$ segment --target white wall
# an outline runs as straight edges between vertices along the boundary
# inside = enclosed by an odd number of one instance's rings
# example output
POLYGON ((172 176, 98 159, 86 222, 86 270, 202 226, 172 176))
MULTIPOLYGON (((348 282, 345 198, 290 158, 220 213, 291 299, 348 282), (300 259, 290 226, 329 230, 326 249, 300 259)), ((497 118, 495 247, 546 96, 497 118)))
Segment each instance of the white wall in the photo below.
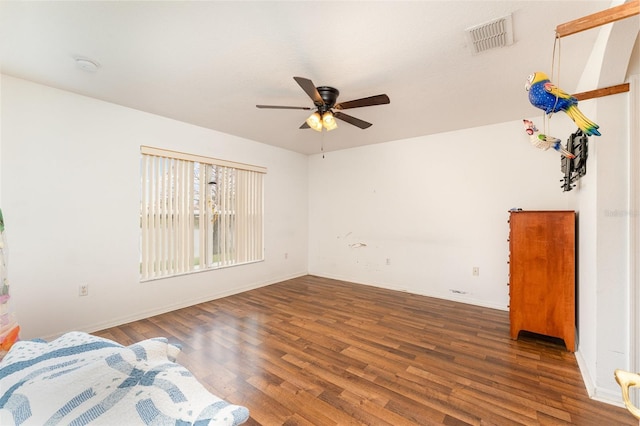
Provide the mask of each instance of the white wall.
MULTIPOLYGON (((597 229, 596 262, 597 268, 596 311, 597 360, 595 366, 595 395, 606 400, 619 398, 620 389, 613 377, 613 371, 617 368, 624 368, 628 367, 629 351, 629 305, 629 254, 628 250, 629 238, 629 173, 628 94, 603 98, 598 101, 598 118, 607 134, 593 143, 597 165, 595 170, 598 181, 597 188, 597 229), (607 390, 612 394, 607 396, 607 390)), ((595 312, 583 306, 579 316, 591 315, 595 312)))
MULTIPOLYGON (((521 120, 502 124, 351 149, 310 157, 309 182, 309 269, 309 273, 507 310, 508 300, 508 209, 516 207, 531 210, 568 209, 572 195, 561 190, 560 155, 553 150, 543 151, 531 146, 521 120), (479 276, 471 275, 474 265, 480 268, 479 276)), ((551 123, 558 136, 569 135, 573 130, 572 123, 567 117, 556 116, 551 123)), ((542 130, 541 114, 531 118, 542 130)), ((523 103, 527 101, 523 88, 523 103)))
MULTIPOLYGON (((579 350, 577 357, 587 389, 592 397, 603 401, 617 403, 621 402, 620 389, 612 376, 615 368, 630 369, 632 356, 630 319, 631 267, 632 256, 629 236, 631 220, 637 220, 630 208, 631 192, 630 169, 635 160, 630 157, 630 95, 625 93, 581 102, 579 108, 601 126, 602 137, 591 138, 587 177, 580 184, 576 208, 579 212, 579 287, 578 310, 579 350)), ((581 79, 579 90, 606 87, 626 81, 627 71, 638 68, 629 62, 638 36, 637 20, 627 19, 602 28, 581 79)))
POLYGON ((91 331, 301 275, 307 273, 307 157, 288 151, 2 75, 1 204, 7 228, 9 252, 8 270, 12 297, 24 338, 51 337, 72 329, 91 331), (139 283, 139 145, 149 145, 268 167, 265 184, 265 262, 143 283, 139 283), (89 284, 89 296, 78 297, 79 284, 89 284))

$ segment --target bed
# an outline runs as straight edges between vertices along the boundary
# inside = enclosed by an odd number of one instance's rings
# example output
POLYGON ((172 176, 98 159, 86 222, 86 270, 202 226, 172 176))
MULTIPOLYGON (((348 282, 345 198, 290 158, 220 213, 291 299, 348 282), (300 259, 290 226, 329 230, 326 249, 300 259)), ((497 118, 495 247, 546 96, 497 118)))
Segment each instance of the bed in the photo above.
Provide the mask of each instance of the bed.
POLYGON ((48 343, 43 341, 22 341, 15 343, 0 364, 0 425, 7 425, 101 424, 114 425, 240 425, 250 417, 247 407, 232 404, 210 393, 187 369, 175 362, 180 349, 163 338, 150 339, 127 346, 82 332, 70 332, 48 343))

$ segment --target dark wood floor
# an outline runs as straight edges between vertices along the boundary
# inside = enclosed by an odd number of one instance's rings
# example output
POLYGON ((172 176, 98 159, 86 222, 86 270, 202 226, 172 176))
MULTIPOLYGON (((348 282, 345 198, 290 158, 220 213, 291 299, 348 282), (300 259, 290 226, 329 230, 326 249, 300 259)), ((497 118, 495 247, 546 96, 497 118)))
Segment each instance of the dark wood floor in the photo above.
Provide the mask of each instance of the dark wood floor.
POLYGON ((527 335, 514 342, 509 337, 509 321, 507 312, 311 276, 307 276, 94 333, 127 345, 147 338, 163 336, 184 346, 178 361, 190 369, 210 391, 230 402, 247 406, 252 414, 248 425, 516 425, 638 425, 637 421, 625 410, 589 399, 573 354, 566 351, 561 343, 527 335))

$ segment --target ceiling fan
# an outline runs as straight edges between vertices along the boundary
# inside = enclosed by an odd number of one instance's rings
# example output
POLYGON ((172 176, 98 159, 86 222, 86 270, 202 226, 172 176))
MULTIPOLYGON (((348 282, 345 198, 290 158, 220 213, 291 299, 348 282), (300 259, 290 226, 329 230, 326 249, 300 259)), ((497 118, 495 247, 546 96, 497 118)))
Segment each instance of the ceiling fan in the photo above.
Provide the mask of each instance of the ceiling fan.
POLYGON ((294 79, 306 93, 314 101, 314 107, 279 106, 273 105, 256 105, 257 108, 272 109, 292 109, 315 110, 299 128, 304 129, 311 128, 317 131, 321 131, 323 127, 330 131, 337 127, 336 118, 363 129, 370 127, 373 124, 338 111, 334 112, 333 109, 339 110, 385 104, 389 104, 390 100, 388 96, 384 94, 338 103, 336 102, 340 92, 335 88, 327 86, 322 86, 316 87, 311 80, 301 77, 293 77, 294 79))

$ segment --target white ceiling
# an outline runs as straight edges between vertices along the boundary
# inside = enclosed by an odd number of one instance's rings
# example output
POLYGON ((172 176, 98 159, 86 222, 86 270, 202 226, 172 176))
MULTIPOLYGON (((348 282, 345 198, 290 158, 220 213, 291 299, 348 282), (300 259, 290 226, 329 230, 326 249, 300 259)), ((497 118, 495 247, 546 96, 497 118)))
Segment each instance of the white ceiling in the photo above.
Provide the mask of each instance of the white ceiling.
MULTIPOLYGON (((0 2, 0 64, 2 73, 306 154, 341 149, 509 121, 542 113, 527 102, 524 84, 529 73, 539 70, 551 73, 556 25, 611 7, 609 1, 566 1, 232 1, 172 1, 0 2), (293 75, 309 78, 317 85, 333 86, 340 90, 339 102, 385 93, 391 98, 391 104, 346 110, 348 114, 373 123, 366 131, 340 121, 336 130, 322 133, 298 129, 310 112, 302 110, 257 110, 256 104, 310 106, 314 104, 293 79, 293 75), (465 29, 512 13, 515 44, 473 55, 466 43, 465 29), (101 64, 98 71, 91 74, 76 67, 74 56, 87 57, 101 64)), ((554 71, 560 70, 560 85, 565 91, 574 92, 598 32, 591 30, 562 39, 554 71)))

